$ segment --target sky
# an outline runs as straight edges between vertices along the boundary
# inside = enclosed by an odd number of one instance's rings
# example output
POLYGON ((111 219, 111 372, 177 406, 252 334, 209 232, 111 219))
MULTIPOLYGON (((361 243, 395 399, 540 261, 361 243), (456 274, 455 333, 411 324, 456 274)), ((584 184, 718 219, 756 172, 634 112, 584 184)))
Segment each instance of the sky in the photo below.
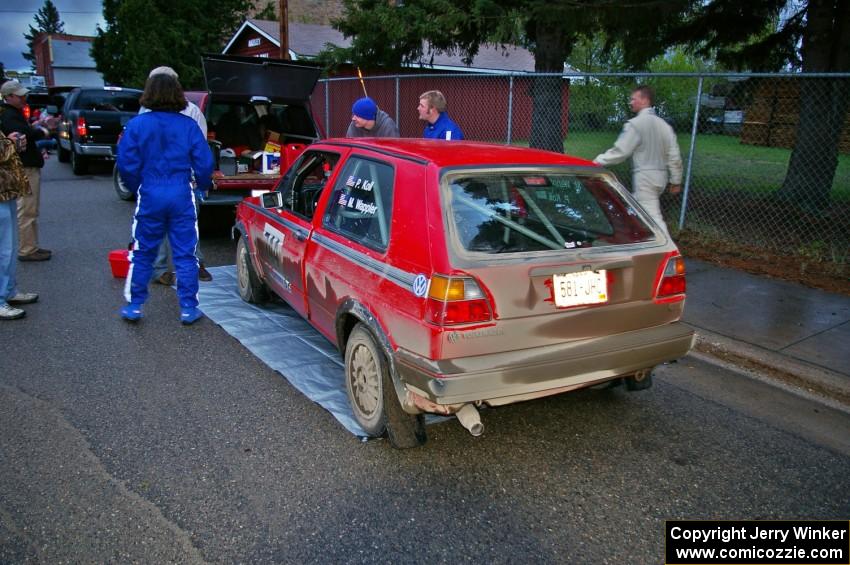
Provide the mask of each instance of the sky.
MULTIPOLYGON (((5 0, 0 3, 0 60, 7 70, 18 70, 27 71, 31 69, 30 63, 23 58, 21 53, 27 50, 26 40, 23 35, 28 32, 30 24, 35 27, 34 16, 44 4, 44 0, 5 0)), ((102 16, 102 0, 52 0, 59 13, 60 20, 64 22, 65 34, 94 36, 98 25, 106 27, 102 16)))

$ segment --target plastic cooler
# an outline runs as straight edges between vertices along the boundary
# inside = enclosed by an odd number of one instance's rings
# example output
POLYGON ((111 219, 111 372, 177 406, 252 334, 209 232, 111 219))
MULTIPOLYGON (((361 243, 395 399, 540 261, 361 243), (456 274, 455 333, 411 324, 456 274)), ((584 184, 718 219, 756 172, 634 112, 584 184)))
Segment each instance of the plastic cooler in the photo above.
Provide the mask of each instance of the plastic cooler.
POLYGON ((118 278, 126 278, 130 265, 128 257, 128 249, 117 249, 109 252, 109 260, 113 277, 118 278))

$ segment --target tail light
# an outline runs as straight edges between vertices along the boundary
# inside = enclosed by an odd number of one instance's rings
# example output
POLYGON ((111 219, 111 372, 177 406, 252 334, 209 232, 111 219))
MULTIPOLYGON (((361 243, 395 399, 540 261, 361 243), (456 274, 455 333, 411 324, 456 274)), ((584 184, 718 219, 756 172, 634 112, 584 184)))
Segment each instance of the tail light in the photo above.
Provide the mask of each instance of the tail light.
POLYGON ((77 135, 80 137, 85 137, 87 134, 87 125, 84 117, 81 116, 77 118, 76 129, 77 135))
POLYGON ((667 255, 661 265, 657 279, 655 298, 656 303, 676 302, 684 299, 686 290, 685 267, 684 259, 674 251, 667 255))
POLYGON ((449 325, 490 321, 492 317, 492 310, 489 302, 478 283, 471 277, 432 275, 430 283, 425 315, 427 321, 439 325, 449 325))
POLYGON ((22 109, 22 113, 23 113, 25 119, 28 121, 30 120, 32 114, 32 110, 28 104, 25 104, 22 109))

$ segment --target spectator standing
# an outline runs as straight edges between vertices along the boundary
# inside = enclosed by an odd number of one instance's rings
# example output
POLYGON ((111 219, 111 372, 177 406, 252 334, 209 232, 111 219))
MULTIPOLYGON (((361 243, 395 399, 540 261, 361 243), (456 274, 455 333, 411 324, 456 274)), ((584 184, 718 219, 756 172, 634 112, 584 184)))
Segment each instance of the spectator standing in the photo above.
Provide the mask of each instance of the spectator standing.
POLYGON ((17 290, 16 277, 18 242, 17 198, 29 195, 31 190, 28 178, 17 153, 26 146, 26 138, 18 133, 11 133, 8 138, 0 131, 0 320, 11 320, 25 317, 25 310, 12 306, 18 304, 29 304, 37 301, 38 293, 22 293, 17 290))
POLYGON ((130 256, 131 265, 124 291, 128 304, 120 310, 121 317, 132 323, 142 318, 142 306, 148 297, 148 286, 152 273, 152 264, 157 250, 165 234, 170 239, 177 276, 177 291, 183 324, 192 324, 204 315, 198 308, 198 261, 194 254, 198 239, 197 218, 192 182, 193 174, 198 190, 207 190, 210 185, 213 166, 213 157, 206 140, 197 124, 190 118, 180 113, 186 108, 185 96, 177 79, 167 73, 149 76, 140 103, 151 111, 140 114, 129 122, 119 143, 118 162, 119 171, 127 187, 138 195, 133 225, 133 246, 130 256))
POLYGON ((49 137, 49 131, 41 126, 31 126, 27 121, 23 112, 29 90, 21 85, 18 81, 11 80, 4 83, 0 89, 3 101, 0 111, 0 130, 7 135, 15 132, 25 135, 27 139, 26 150, 19 156, 30 184, 30 194, 21 197, 18 205, 19 243, 18 259, 22 261, 42 261, 49 260, 53 254, 50 250, 39 247, 37 219, 39 215, 41 170, 44 165, 44 159, 37 142, 49 137))
POLYGON ((463 135, 462 130, 454 121, 449 118, 447 111, 447 103, 445 97, 440 91, 432 90, 424 93, 420 95, 418 109, 419 119, 426 122, 423 133, 423 138, 453 140, 463 140, 463 135))
POLYGON ((632 157, 633 183, 632 190, 636 199, 658 225, 669 235, 660 207, 660 196, 669 185, 670 194, 678 194, 681 190, 683 167, 676 136, 671 126, 657 115, 654 106, 655 92, 650 86, 642 85, 634 89, 630 98, 630 109, 638 115, 626 122, 614 146, 594 159, 595 164, 607 166, 620 163, 632 157))
MULTIPOLYGON (((176 278, 174 272, 169 269, 169 257, 172 253, 168 238, 164 238, 160 247, 153 266, 153 281, 171 287, 175 282, 176 278)), ((187 105, 180 113, 193 119, 198 125, 206 140, 208 128, 204 113, 193 103, 187 100, 187 105)), ((200 239, 195 249, 195 255, 199 262, 199 281, 212 281, 212 276, 205 267, 200 244, 200 239)), ((179 80, 179 76, 173 68, 166 66, 160 66, 150 71, 149 77, 159 74, 165 74, 179 80)), ((199 194, 195 201, 196 212, 198 216, 203 194, 199 194)), ((142 106, 138 113, 143 113, 149 111, 146 107, 142 106)))
POLYGON ((366 137, 400 137, 398 126, 389 115, 378 107, 374 100, 368 97, 363 97, 353 103, 351 121, 346 134, 347 138, 366 137))

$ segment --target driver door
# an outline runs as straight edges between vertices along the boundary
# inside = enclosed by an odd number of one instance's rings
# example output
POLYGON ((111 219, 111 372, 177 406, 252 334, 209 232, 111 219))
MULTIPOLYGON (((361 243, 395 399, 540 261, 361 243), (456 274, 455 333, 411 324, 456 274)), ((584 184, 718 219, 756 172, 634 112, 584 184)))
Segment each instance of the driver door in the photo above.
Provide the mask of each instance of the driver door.
POLYGON ((265 244, 256 246, 260 251, 260 260, 267 275, 266 280, 301 316, 309 317, 304 280, 304 256, 308 240, 312 231, 312 219, 318 203, 339 158, 338 154, 321 151, 306 151, 282 178, 275 190, 282 193, 283 207, 270 210, 261 235, 265 244))

